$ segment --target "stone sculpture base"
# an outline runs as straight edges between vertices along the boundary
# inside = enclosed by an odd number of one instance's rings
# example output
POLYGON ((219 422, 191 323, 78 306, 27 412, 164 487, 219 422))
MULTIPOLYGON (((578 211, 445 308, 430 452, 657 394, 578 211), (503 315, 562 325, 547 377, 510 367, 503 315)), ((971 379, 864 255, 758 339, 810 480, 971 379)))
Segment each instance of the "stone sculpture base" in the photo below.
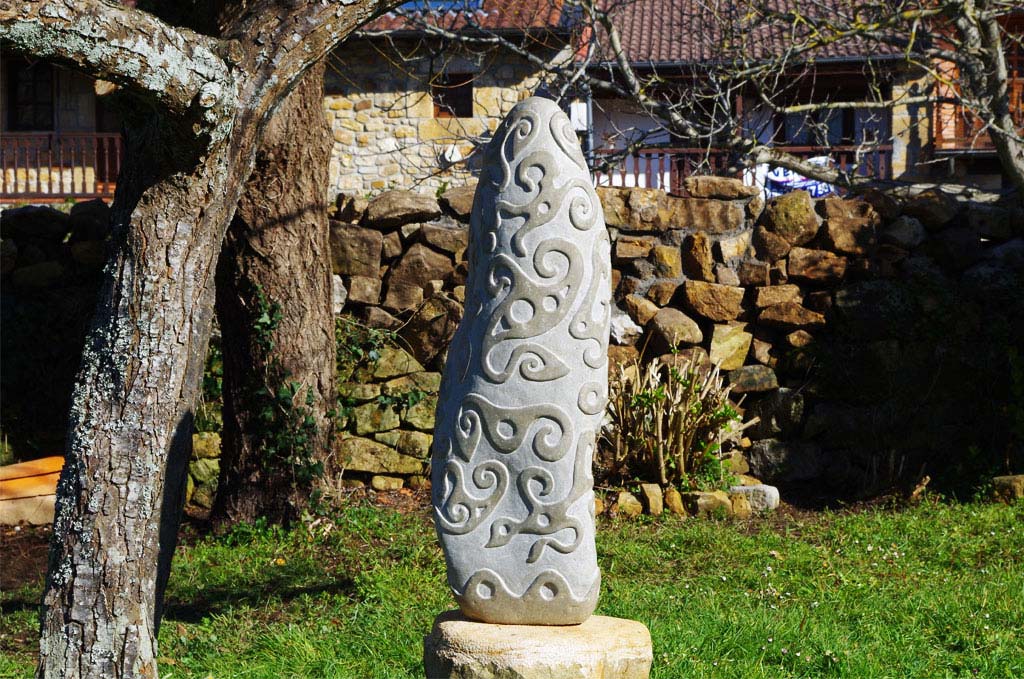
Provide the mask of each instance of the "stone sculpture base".
POLYGON ((448 611, 436 617, 431 634, 424 638, 424 662, 427 679, 587 679, 598 677, 605 679, 648 679, 653 657, 650 633, 644 625, 636 621, 593 615, 582 624, 565 626, 504 625, 483 623, 469 620, 458 611, 448 611))

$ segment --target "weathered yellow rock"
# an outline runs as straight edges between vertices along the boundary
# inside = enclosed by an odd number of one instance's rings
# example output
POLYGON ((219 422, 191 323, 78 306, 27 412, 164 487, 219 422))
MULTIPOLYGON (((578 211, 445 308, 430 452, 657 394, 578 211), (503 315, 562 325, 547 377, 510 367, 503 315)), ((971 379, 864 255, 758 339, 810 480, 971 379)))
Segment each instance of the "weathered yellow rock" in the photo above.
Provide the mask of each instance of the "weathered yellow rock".
POLYGON ((427 677, 431 679, 596 679, 647 679, 653 659, 650 633, 643 624, 635 621, 594 615, 581 624, 560 626, 487 624, 466 619, 458 611, 450 611, 437 616, 431 634, 424 639, 424 663, 427 677))

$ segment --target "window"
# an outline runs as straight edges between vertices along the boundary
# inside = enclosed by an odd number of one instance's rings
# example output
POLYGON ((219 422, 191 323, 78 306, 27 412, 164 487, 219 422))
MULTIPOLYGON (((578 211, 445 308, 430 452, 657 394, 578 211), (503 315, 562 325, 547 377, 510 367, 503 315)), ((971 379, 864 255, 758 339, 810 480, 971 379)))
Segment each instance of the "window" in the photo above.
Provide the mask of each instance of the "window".
POLYGON ((9 111, 8 124, 10 131, 49 131, 54 129, 54 86, 53 69, 50 64, 43 62, 30 63, 19 59, 11 59, 8 63, 8 107, 9 111))
POLYGON ((464 118, 473 116, 473 82, 474 74, 464 73, 443 73, 435 76, 431 84, 431 92, 434 105, 434 118, 464 118))

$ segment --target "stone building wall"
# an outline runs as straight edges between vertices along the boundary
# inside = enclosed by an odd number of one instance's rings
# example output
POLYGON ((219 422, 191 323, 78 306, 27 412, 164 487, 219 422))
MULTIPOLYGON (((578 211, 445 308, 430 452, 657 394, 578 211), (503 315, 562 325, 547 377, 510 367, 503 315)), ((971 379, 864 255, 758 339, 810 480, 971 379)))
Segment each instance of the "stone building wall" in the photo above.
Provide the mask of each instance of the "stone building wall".
POLYGON ((507 55, 498 60, 492 55, 484 60, 446 51, 443 57, 431 52, 427 44, 397 41, 392 49, 366 39, 350 41, 331 57, 325 78, 325 110, 336 141, 330 163, 330 196, 343 192, 368 193, 414 186, 427 190, 464 182, 471 176, 472 161, 466 162, 510 109, 537 88, 537 69, 520 58, 507 55), (444 71, 473 74, 473 116, 464 118, 435 118, 430 86, 431 75, 444 71), (396 61, 399 55, 406 58, 401 64, 396 61))

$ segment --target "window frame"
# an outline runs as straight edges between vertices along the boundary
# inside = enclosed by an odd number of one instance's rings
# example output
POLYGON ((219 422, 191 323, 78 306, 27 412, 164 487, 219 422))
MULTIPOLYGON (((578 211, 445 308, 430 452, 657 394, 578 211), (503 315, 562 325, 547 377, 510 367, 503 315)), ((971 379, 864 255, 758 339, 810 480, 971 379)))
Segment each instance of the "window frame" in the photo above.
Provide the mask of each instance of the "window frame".
POLYGON ((52 64, 39 60, 32 62, 25 59, 12 58, 6 65, 6 83, 7 129, 12 132, 55 132, 57 108, 56 86, 57 86, 56 70, 52 64), (26 107, 32 108, 31 121, 27 123, 21 121, 19 114, 26 107), (22 98, 27 80, 31 94, 27 99, 22 98), (39 77, 44 72, 49 82, 44 84, 39 77), (45 119, 49 119, 45 125, 39 122, 45 119), (48 94, 40 94, 48 88, 48 94))
POLYGON ((435 75, 430 81, 430 90, 433 106, 433 118, 441 119, 474 118, 474 81, 477 74, 457 71, 450 72, 446 71, 435 75))

